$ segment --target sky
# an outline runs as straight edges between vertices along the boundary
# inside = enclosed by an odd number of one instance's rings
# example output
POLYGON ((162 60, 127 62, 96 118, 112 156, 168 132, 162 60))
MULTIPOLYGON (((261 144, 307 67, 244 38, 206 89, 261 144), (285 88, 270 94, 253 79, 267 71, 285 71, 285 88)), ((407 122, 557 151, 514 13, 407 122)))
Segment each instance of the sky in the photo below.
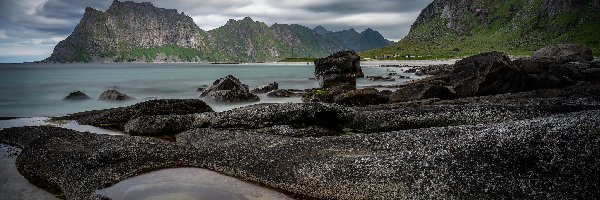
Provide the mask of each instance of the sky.
MULTIPOLYGON (((274 23, 287 24, 299 24, 312 28, 322 24, 327 30, 338 31, 353 28, 360 32, 367 28, 372 28, 380 32, 387 39, 397 41, 406 35, 419 14, 432 0, 142 0, 152 2, 156 7, 176 9, 193 18, 196 24, 204 30, 210 30, 222 26, 230 19, 241 19, 248 16, 257 21, 261 21, 270 25, 274 23)), ((114 0, 0 0, 0 63, 15 62, 25 62, 41 60, 49 56, 56 44, 67 37, 73 30, 83 15, 86 6, 105 11, 114 0)))

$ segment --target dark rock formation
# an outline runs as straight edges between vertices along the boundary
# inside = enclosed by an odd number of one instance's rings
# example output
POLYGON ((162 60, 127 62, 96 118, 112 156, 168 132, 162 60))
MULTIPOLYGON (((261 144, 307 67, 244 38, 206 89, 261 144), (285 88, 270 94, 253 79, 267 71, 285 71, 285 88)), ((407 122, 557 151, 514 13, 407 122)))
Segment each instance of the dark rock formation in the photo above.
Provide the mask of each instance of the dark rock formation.
POLYGON ((155 136, 168 135, 172 135, 188 130, 192 128, 193 120, 193 115, 144 115, 132 119, 127 122, 124 126, 124 132, 130 135, 155 136))
POLYGON ((363 77, 364 75, 360 66, 360 56, 356 53, 352 51, 341 51, 329 56, 325 58, 316 59, 314 62, 315 66, 315 75, 319 81, 319 85, 323 88, 327 88, 339 86, 348 87, 356 87, 356 77, 363 77))
POLYGON ((446 86, 444 86, 445 82, 438 80, 432 80, 430 81, 422 81, 408 84, 398 88, 394 91, 390 97, 390 102, 403 102, 434 98, 445 99, 452 99, 457 96, 446 86))
POLYGON ((392 82, 396 80, 390 76, 385 77, 381 76, 367 76, 366 78, 372 81, 387 81, 392 82))
POLYGON ((121 101, 132 100, 136 98, 131 97, 116 90, 105 90, 100 96, 98 100, 107 101, 121 101))
POLYGON ((277 90, 272 91, 268 93, 267 92, 267 96, 272 97, 299 97, 303 96, 304 92, 303 90, 291 89, 279 89, 277 90))
POLYGON ((317 102, 334 103, 335 101, 335 97, 343 93, 345 93, 356 89, 353 87, 338 86, 336 87, 332 87, 324 89, 311 89, 305 92, 302 97, 302 101, 305 102, 317 102))
POLYGON ((251 102, 258 101, 261 99, 254 94, 250 93, 247 85, 241 83, 238 79, 231 75, 227 76, 216 80, 211 87, 202 92, 201 97, 205 97, 207 99, 218 102, 251 102))
POLYGON ((197 99, 160 99, 156 100, 151 100, 125 107, 115 108, 110 109, 89 111, 76 113, 62 117, 58 117, 57 119, 75 120, 81 124, 92 125, 104 127, 113 127, 119 129, 123 129, 123 127, 128 121, 138 117, 149 115, 154 115, 187 114, 207 112, 214 112, 211 108, 202 101, 197 99))
POLYGON ((583 45, 569 44, 559 44, 555 45, 551 45, 541 49, 537 51, 533 54, 533 59, 551 59, 555 60, 560 63, 581 61, 579 62, 589 61, 593 60, 592 49, 583 45))
POLYGON ((72 92, 63 99, 64 100, 86 100, 91 99, 88 95, 80 91, 75 91, 77 92, 72 92))
POLYGON ((455 92, 458 96, 463 97, 497 94, 522 91, 524 83, 524 76, 518 69, 514 67, 510 59, 505 54, 498 52, 489 52, 469 57, 456 62, 451 77, 450 82, 454 87, 455 92))
POLYGON ((278 90, 278 84, 277 82, 273 82, 265 85, 259 86, 255 88, 250 92, 254 93, 267 93, 274 90, 278 90))
POLYGON ((337 104, 350 107, 357 106, 375 105, 389 103, 389 96, 384 94, 373 88, 367 88, 365 89, 360 89, 341 94, 335 97, 334 101, 337 104))

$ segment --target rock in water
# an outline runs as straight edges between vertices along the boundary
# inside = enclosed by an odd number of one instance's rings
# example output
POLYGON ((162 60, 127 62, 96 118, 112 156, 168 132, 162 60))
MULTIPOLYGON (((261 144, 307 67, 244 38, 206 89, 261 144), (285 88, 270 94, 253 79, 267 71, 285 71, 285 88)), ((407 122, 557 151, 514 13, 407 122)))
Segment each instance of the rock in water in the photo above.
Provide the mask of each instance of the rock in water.
POLYGON ((273 82, 265 85, 259 86, 253 89, 252 92, 253 93, 267 93, 271 91, 278 90, 278 84, 277 82, 273 82))
POLYGON ((64 100, 85 100, 92 99, 89 96, 84 93, 80 91, 75 91, 77 92, 72 92, 63 99, 64 100))
POLYGON ((511 61, 506 54, 498 52, 488 52, 466 58, 456 62, 451 77, 450 83, 453 84, 456 94, 461 97, 479 96, 486 95, 508 93, 521 91, 524 83, 524 76, 521 71, 514 67, 511 61))
POLYGON ((250 93, 247 85, 241 83, 238 79, 231 75, 229 75, 215 81, 212 86, 205 90, 200 96, 218 102, 253 102, 261 100, 257 95, 250 93))
POLYGON ((567 62, 573 62, 580 61, 580 62, 593 60, 592 50, 584 45, 568 44, 558 44, 556 45, 551 45, 541 49, 537 51, 533 54, 533 59, 553 59, 557 61, 562 63, 567 62))
POLYGON ((99 100, 108 101, 120 101, 131 100, 136 99, 132 97, 120 92, 116 90, 106 90, 100 95, 99 100))
POLYGON ((341 51, 336 53, 325 58, 316 59, 314 62, 315 66, 315 75, 319 81, 319 85, 323 88, 327 88, 337 86, 356 87, 356 77, 363 77, 364 75, 360 66, 360 56, 356 52, 352 51, 341 51))

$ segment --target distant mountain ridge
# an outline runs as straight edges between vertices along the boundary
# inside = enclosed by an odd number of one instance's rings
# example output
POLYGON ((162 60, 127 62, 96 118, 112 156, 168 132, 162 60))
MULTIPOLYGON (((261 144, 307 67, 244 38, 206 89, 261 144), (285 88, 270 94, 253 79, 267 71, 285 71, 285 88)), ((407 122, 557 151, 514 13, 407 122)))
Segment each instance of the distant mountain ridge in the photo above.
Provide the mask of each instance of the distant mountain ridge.
POLYGON ((420 14, 412 26, 409 34, 396 44, 386 47, 362 53, 366 57, 372 57, 385 54, 405 56, 412 55, 435 57, 451 57, 471 55, 481 52, 494 50, 506 52, 515 55, 530 55, 534 51, 550 44, 568 43, 583 44, 593 49, 597 56, 600 52, 600 4, 600 0, 507 0, 503 1, 487 0, 433 0, 420 14))
POLYGON ((349 49, 357 51, 363 51, 388 45, 393 43, 384 38, 379 32, 369 29, 359 33, 352 29, 337 32, 327 31, 322 25, 313 29, 300 25, 276 24, 269 26, 262 22, 255 21, 248 17, 241 20, 229 20, 224 26, 208 31, 201 30, 194 22, 192 18, 174 9, 158 8, 147 2, 137 3, 129 1, 123 2, 115 0, 109 8, 104 12, 87 7, 83 17, 70 36, 57 44, 51 56, 43 61, 63 63, 68 62, 190 62, 201 61, 216 62, 225 61, 248 62, 258 62, 275 61, 292 57, 323 57, 337 51, 349 49))

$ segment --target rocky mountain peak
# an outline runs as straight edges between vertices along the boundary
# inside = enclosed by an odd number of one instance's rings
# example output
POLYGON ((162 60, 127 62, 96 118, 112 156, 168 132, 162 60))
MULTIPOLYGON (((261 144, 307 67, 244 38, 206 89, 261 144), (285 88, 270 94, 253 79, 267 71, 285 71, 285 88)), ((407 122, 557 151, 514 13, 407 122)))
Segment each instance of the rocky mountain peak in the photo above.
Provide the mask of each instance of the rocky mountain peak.
POLYGON ((319 25, 313 29, 317 34, 321 34, 322 35, 330 33, 330 31, 329 31, 324 27, 320 25, 319 25))

